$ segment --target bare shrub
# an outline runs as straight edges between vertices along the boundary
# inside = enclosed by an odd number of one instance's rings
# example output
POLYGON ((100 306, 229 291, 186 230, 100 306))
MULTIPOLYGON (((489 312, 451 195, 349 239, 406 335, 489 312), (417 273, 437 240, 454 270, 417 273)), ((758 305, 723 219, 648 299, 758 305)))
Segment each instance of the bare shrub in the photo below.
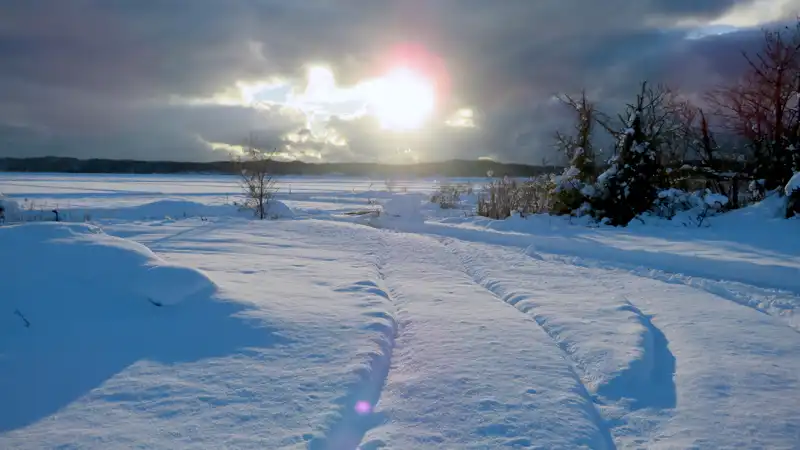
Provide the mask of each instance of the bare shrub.
POLYGON ((245 199, 239 206, 244 209, 251 210, 257 218, 262 220, 267 218, 270 202, 277 191, 276 182, 271 174, 270 169, 273 153, 264 151, 258 147, 255 137, 252 133, 245 143, 242 154, 235 157, 235 161, 241 173, 241 185, 245 199))
POLYGON ((550 213, 557 198, 554 191, 556 177, 552 175, 541 175, 525 181, 520 181, 509 178, 504 178, 490 181, 479 194, 476 214, 482 216, 497 219, 503 219, 509 217, 516 211, 522 217, 533 214, 550 213))
POLYGON ((526 197, 521 193, 521 183, 508 177, 503 178, 490 181, 483 189, 479 196, 477 204, 477 214, 481 216, 497 219, 503 219, 511 216, 514 211, 517 211, 521 200, 526 197))
POLYGON ((490 181, 485 187, 478 200, 477 207, 477 213, 478 215, 495 219, 504 219, 510 217, 515 208, 516 204, 518 184, 514 179, 504 178, 490 181))
POLYGON ((460 184, 455 184, 443 183, 435 193, 431 197, 431 202, 438 204, 443 209, 456 209, 460 204, 462 195, 467 194, 471 194, 472 190, 471 186, 460 184))
POLYGON ((555 188, 555 181, 553 176, 547 175, 540 175, 529 180, 523 183, 519 183, 516 190, 515 203, 515 208, 522 216, 552 212, 557 201, 557 197, 554 192, 555 188))

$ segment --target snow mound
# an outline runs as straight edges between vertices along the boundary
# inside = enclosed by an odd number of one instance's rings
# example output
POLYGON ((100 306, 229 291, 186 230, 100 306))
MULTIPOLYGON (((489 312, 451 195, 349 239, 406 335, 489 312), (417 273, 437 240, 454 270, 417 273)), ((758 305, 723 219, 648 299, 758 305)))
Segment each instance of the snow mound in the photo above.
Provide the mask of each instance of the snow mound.
MULTIPOLYGON (((234 216, 249 217, 253 215, 252 211, 244 210, 233 204, 207 204, 178 199, 166 199, 139 205, 122 208, 107 208, 87 210, 82 212, 96 219, 105 218, 136 220, 162 219, 167 218, 178 219, 192 217, 229 217, 234 216)), ((277 200, 271 200, 268 207, 268 218, 293 218, 294 214, 288 206, 277 200)))
POLYGON ((383 204, 382 211, 384 215, 395 217, 400 217, 406 219, 423 219, 422 206, 425 199, 419 195, 413 194, 407 194, 405 195, 395 195, 383 204))
MULTIPOLYGON (((127 220, 131 221, 148 220, 180 219, 202 217, 206 218, 227 217, 253 217, 253 212, 242 208, 234 204, 211 204, 176 198, 170 198, 146 203, 131 205, 119 205, 90 208, 59 208, 59 216, 62 222, 78 222, 102 219, 127 220)), ((0 197, 0 205, 5 205, 7 222, 34 222, 55 220, 55 215, 51 212, 51 208, 23 210, 17 202, 0 197)), ((285 204, 277 200, 271 200, 268 209, 268 217, 274 219, 293 218, 295 213, 285 204)))
POLYGON ((800 172, 796 172, 793 176, 789 181, 785 187, 785 195, 789 196, 795 191, 800 190, 800 172))
POLYGON ((7 219, 10 217, 17 217, 20 213, 20 209, 19 204, 15 201, 0 194, 0 205, 4 210, 4 214, 7 219))
POLYGON ((786 199, 780 195, 780 191, 776 191, 768 192, 765 198, 761 201, 745 207, 727 213, 717 218, 717 223, 724 224, 733 228, 740 229, 749 227, 752 229, 757 229, 761 228, 771 220, 779 219, 783 219, 786 205, 786 199))
POLYGON ((367 223, 371 226, 379 228, 394 228, 401 227, 406 228, 419 226, 425 222, 426 217, 422 209, 427 202, 427 198, 421 194, 396 194, 382 205, 380 213, 377 217, 370 217, 367 223))
POLYGON ((162 219, 166 217, 170 217, 175 219, 187 217, 207 217, 230 216, 240 214, 238 208, 233 205, 213 205, 178 199, 166 199, 139 205, 124 208, 112 209, 97 209, 91 211, 92 216, 98 218, 110 217, 120 219, 142 220, 145 219, 162 219))
POLYGON ((708 193, 704 197, 705 204, 710 207, 724 206, 728 204, 729 200, 725 195, 720 194, 708 193))
POLYGON ((4 274, 3 294, 0 298, 0 329, 6 328, 10 319, 17 327, 24 324, 23 316, 31 323, 41 325, 45 323, 56 324, 81 319, 133 314, 138 308, 175 304, 202 292, 211 292, 216 285, 200 271, 169 263, 159 258, 143 245, 132 241, 107 235, 99 228, 91 225, 46 222, 6 226, 0 229, 0 247, 5 255, 0 260, 0 273, 4 274))
POLYGON ((294 212, 284 203, 278 200, 273 199, 269 202, 267 210, 267 214, 268 218, 275 219, 289 219, 294 218, 294 212))
MULTIPOLYGON (((244 209, 232 204, 207 204, 177 199, 167 199, 119 210, 115 218, 140 219, 161 219, 168 217, 175 219, 191 217, 208 217, 253 216, 252 211, 244 209)), ((271 200, 268 205, 267 212, 268 217, 273 219, 284 218, 293 218, 294 214, 286 204, 277 200, 271 200)))

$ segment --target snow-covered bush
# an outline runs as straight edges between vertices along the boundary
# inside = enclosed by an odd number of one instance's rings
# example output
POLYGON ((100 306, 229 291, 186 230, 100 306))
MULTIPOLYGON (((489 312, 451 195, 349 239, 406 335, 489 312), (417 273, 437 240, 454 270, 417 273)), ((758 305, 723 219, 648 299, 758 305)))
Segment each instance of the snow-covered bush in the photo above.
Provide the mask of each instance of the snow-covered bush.
POLYGON ((654 216, 671 220, 679 216, 684 220, 684 225, 695 224, 699 226, 703 224, 705 218, 716 215, 727 210, 730 201, 726 196, 714 193, 708 189, 703 191, 687 192, 679 189, 672 188, 659 191, 650 214, 654 216))
POLYGON ((647 83, 642 83, 640 92, 637 96, 636 101, 628 106, 626 113, 619 117, 629 117, 625 123, 615 125, 607 123, 605 119, 597 119, 599 123, 617 139, 615 155, 608 160, 607 169, 599 175, 593 186, 582 186, 579 192, 587 198, 581 209, 587 212, 599 221, 616 226, 624 226, 637 216, 651 210, 659 190, 669 187, 662 156, 663 148, 668 147, 674 128, 668 100, 669 91, 663 85, 653 89, 648 87, 647 83))
POLYGON ((703 205, 702 198, 682 190, 674 188, 669 188, 658 193, 658 197, 654 203, 652 213, 657 216, 662 218, 671 219, 676 216, 679 212, 688 211, 703 205))
POLYGON ((576 213, 586 202, 586 197, 583 192, 586 187, 594 182, 596 175, 595 154, 592 141, 596 112, 593 104, 587 100, 584 92, 578 100, 567 96, 562 97, 562 102, 571 108, 576 115, 575 119, 573 135, 556 134, 558 146, 567 158, 569 162, 569 166, 561 175, 556 177, 553 191, 551 213, 563 215, 576 213))
MULTIPOLYGON (((551 213, 559 215, 566 215, 575 213, 585 202, 586 198, 583 192, 588 184, 584 180, 584 175, 573 160, 573 165, 567 168, 561 175, 554 177, 552 193, 552 206, 551 213)), ((576 150, 582 153, 582 148, 576 150)))
POLYGON ((796 172, 784 188, 784 192, 786 196, 786 217, 789 218, 800 214, 800 172, 796 172))
POLYGON ((651 136, 645 135, 641 122, 641 110, 633 115, 630 128, 626 129, 621 139, 619 154, 610 159, 608 169, 599 176, 592 196, 588 200, 591 207, 591 214, 596 218, 615 226, 625 226, 638 215, 650 210, 657 196, 659 186, 658 181, 663 171, 659 163, 656 146, 651 136))

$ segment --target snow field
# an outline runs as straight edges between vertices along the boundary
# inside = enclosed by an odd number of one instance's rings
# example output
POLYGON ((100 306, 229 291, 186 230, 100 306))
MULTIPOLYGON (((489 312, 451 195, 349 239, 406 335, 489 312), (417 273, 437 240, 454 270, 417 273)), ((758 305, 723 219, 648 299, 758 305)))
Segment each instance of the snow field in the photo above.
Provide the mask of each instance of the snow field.
POLYGON ((338 178, 292 179, 281 187, 282 220, 253 221, 225 202, 235 187, 227 177, 2 175, 0 189, 13 200, 69 201, 77 211, 91 211, 94 224, 38 223, 0 227, 0 270, 6 295, 0 301, 0 404, 14 406, 0 410, 0 448, 251 448, 327 450, 380 449, 613 448, 795 448, 800 440, 800 344, 799 322, 800 222, 774 219, 770 202, 709 219, 709 229, 640 225, 625 230, 597 228, 546 216, 493 221, 439 209, 425 201, 434 185, 430 180, 407 183, 408 192, 388 193, 376 182, 338 178), (375 217, 345 214, 367 208, 383 211, 375 217))

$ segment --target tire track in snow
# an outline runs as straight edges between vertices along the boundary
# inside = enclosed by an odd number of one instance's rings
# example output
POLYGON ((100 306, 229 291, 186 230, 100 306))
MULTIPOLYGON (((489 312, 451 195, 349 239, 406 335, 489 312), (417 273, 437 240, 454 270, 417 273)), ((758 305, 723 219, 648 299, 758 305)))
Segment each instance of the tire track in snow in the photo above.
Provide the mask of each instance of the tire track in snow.
MULTIPOLYGON (((367 363, 356 371, 358 380, 341 400, 340 417, 329 428, 323 437, 310 440, 308 449, 313 450, 352 450, 361 449, 361 442, 368 431, 386 422, 385 416, 375 411, 391 367, 396 338, 400 332, 396 318, 397 312, 391 291, 385 288, 384 268, 386 260, 385 244, 381 241, 379 245, 382 249, 377 253, 373 253, 375 280, 358 281, 336 291, 369 294, 371 298, 363 306, 371 309, 363 314, 370 322, 363 328, 378 334, 373 342, 378 348, 368 352, 367 363)), ((378 445, 381 443, 369 443, 370 447, 378 445)))
POLYGON ((222 228, 226 226, 225 222, 217 221, 203 221, 193 226, 187 226, 174 233, 151 240, 142 240, 143 243, 152 249, 158 249, 160 250, 168 247, 171 242, 180 239, 185 239, 189 237, 197 237, 205 235, 222 228))
MULTIPOLYGON (((672 377, 675 372, 675 357, 669 349, 667 337, 651 320, 651 316, 646 314, 628 299, 624 298, 623 304, 617 310, 631 312, 644 330, 642 357, 634 359, 630 367, 598 386, 597 394, 607 399, 614 400, 625 398, 634 400, 634 409, 645 403, 662 409, 674 407, 675 387, 672 377), (646 393, 642 389, 658 388, 665 397, 660 400, 652 398, 645 400, 646 393), (635 384, 630 393, 617 387, 620 384, 624 385, 635 384), (669 377, 660 377, 667 373, 669 377)), ((476 282, 489 290, 497 297, 509 304, 516 307, 519 311, 532 316, 537 322, 562 349, 569 357, 586 379, 588 364, 578 356, 575 345, 562 339, 558 331, 548 324, 545 318, 532 312, 532 308, 521 309, 518 305, 523 301, 529 299, 530 295, 523 293, 510 292, 500 287, 501 281, 491 280, 487 274, 480 274, 473 268, 475 260, 470 256, 461 256, 462 262, 476 282)), ((526 253, 527 256, 539 261, 546 261, 539 255, 526 253)), ((454 253, 459 254, 452 246, 452 241, 448 241, 444 243, 454 253)))
POLYGON ((470 256, 466 256, 452 247, 452 240, 447 238, 436 238, 442 245, 462 263, 462 271, 477 285, 489 292, 493 297, 506 304, 513 307, 521 313, 533 318, 537 324, 557 346, 562 352, 566 361, 570 364, 570 370, 574 378, 581 387, 581 393, 592 407, 593 420, 596 426, 604 435, 608 448, 616 449, 610 425, 598 408, 597 398, 591 394, 582 375, 586 370, 586 364, 577 357, 574 349, 571 345, 560 338, 557 331, 548 324, 545 318, 528 310, 522 310, 517 305, 528 296, 504 292, 499 281, 490 279, 488 275, 480 272, 474 268, 474 259, 470 256))
POLYGON ((623 271, 637 277, 677 285, 682 285, 743 306, 762 314, 773 317, 785 324, 796 332, 800 333, 800 318, 796 317, 795 312, 800 306, 800 296, 786 292, 776 290, 771 292, 765 289, 756 287, 733 281, 713 280, 639 266, 635 266, 618 263, 609 264, 580 257, 572 257, 549 254, 545 256, 535 250, 535 246, 531 245, 523 253, 529 257, 535 260, 559 263, 572 266, 594 269, 623 271), (758 299, 755 295, 731 288, 725 285, 738 285, 745 289, 764 291, 764 299, 758 299))
MULTIPOLYGON (((575 343, 561 338, 561 328, 548 322, 546 317, 534 312, 536 306, 531 304, 532 295, 526 291, 504 286, 504 281, 493 279, 489 269, 481 268, 472 254, 454 248, 455 240, 445 238, 442 243, 461 260, 465 272, 474 279, 475 283, 486 289, 499 299, 534 319, 537 323, 558 346, 576 369, 576 378, 580 380, 588 397, 593 403, 598 419, 603 421, 612 436, 642 442, 670 416, 677 403, 677 388, 675 383, 676 359, 669 347, 669 343, 664 333, 656 326, 648 315, 627 299, 617 309, 631 314, 630 319, 638 322, 642 326, 641 340, 641 353, 631 361, 627 367, 596 385, 595 395, 589 387, 591 376, 591 363, 581 358, 579 349, 575 343), (649 411, 643 414, 630 415, 633 411, 644 410, 649 411)), ((536 255, 528 255, 535 259, 549 263, 536 255)))

